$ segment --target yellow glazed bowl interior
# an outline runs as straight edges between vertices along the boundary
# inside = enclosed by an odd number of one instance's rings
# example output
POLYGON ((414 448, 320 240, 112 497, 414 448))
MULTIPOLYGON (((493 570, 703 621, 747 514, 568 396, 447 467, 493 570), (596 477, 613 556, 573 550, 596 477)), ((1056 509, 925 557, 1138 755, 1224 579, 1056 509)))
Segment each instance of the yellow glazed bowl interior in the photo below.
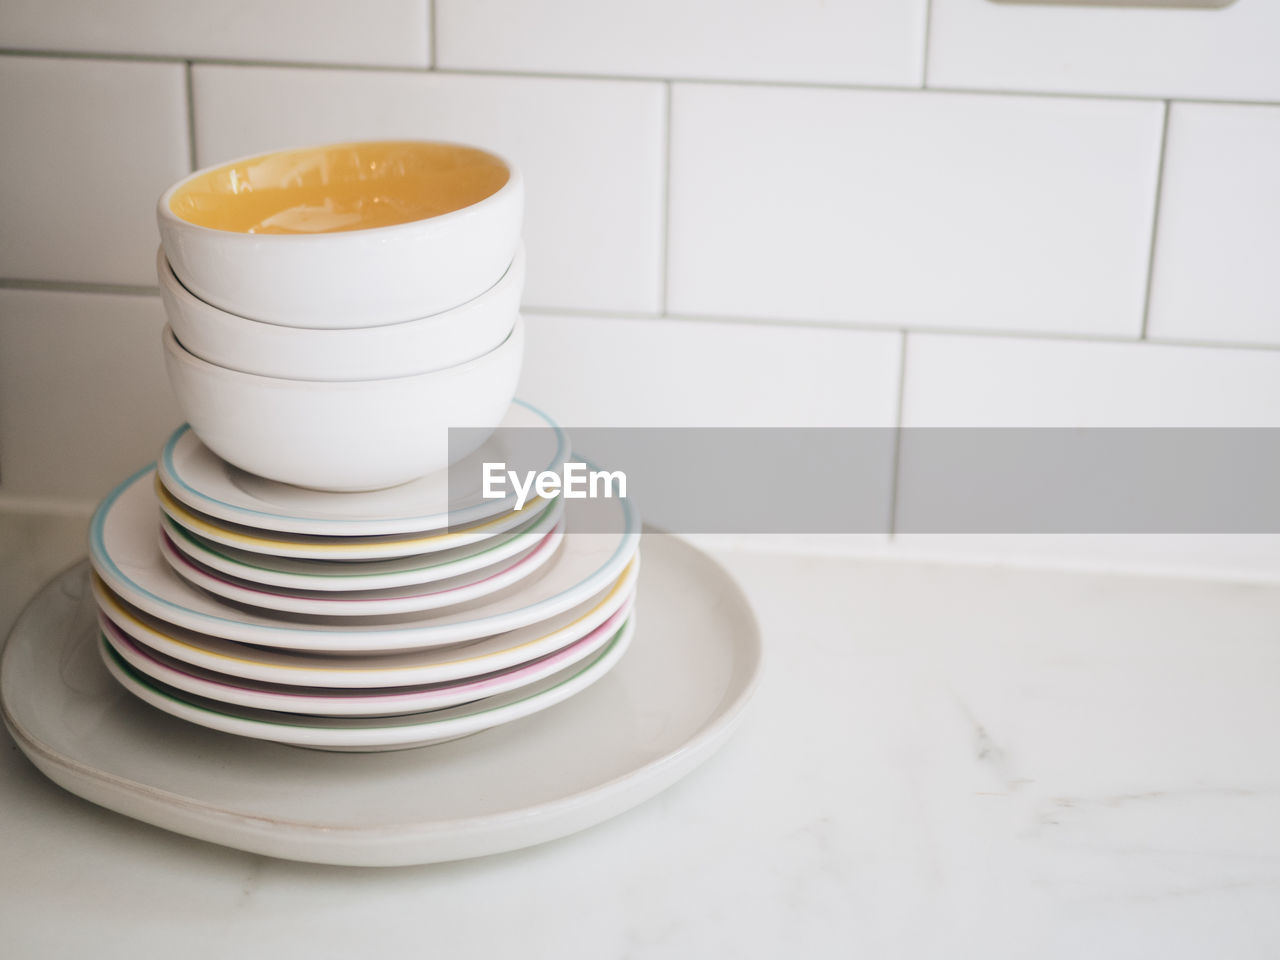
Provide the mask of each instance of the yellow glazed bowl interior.
POLYGON ((175 190, 169 200, 170 212, 185 222, 215 230, 253 234, 315 234, 362 230, 397 225, 431 218, 466 208, 498 192, 512 175, 504 160, 485 151, 463 145, 413 141, 382 141, 338 144, 273 153, 224 165, 197 175, 175 190))

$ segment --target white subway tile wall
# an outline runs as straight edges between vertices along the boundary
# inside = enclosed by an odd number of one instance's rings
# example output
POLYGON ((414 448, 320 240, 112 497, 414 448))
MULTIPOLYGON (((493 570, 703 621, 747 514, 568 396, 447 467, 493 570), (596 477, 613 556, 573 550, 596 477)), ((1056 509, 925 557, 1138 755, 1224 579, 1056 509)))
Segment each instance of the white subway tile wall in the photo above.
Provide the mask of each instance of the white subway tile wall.
POLYGON ((174 63, 143 63, 32 57, 0 57, 0 170, 5 171, 0 194, 0 278, 153 285, 157 238, 154 209, 160 191, 189 170, 184 66, 174 63))
MULTIPOLYGON (((897 419, 903 334, 894 332, 697 321, 684 318, 616 318, 538 314, 527 317, 526 358, 518 395, 554 414, 571 429, 603 427, 893 427, 897 419)), ((889 537, 881 533, 772 535, 763 541, 801 551, 864 551, 884 548, 889 537)), ((763 539, 719 534, 698 538, 710 548, 740 542, 759 546, 763 539)), ((892 469, 885 465, 883 516, 891 510, 892 469)))
POLYGON ((442 68, 570 74, 919 86, 922 78, 926 0, 697 0, 648 0, 642 4, 623 0, 544 0, 535 4, 513 0, 437 0, 438 62, 442 68))
POLYGON ((903 390, 902 425, 906 427, 1254 427, 1280 428, 1280 351, 1162 345, 921 334, 907 335, 907 372, 903 390))
POLYGON ((677 84, 673 94, 669 304, 673 313, 846 321, 884 326, 1010 330, 1135 337, 1140 334, 1164 109, 1159 103, 816 89, 779 89, 677 84))
POLYGON ((941 88, 979 89, 1228 100, 1280 101, 1280 80, 1275 41, 1280 34, 1280 4, 1263 0, 1237 0, 1226 7, 1201 9, 995 2, 991 0, 932 0, 927 84, 941 88))
POLYGON ((421 0, 264 0, 213 3, 201 0, 7 0, 0 7, 0 44, 11 49, 236 60, 425 67, 430 65, 429 7, 421 0))
POLYGON ((314 142, 395 137, 427 137, 485 145, 510 157, 522 170, 526 188, 527 302, 533 306, 587 310, 657 312, 660 300, 666 93, 661 83, 359 71, 197 66, 193 76, 198 164, 202 166, 251 153, 314 142))
POLYGON ((1177 103, 1171 107, 1148 331, 1152 338, 1280 345, 1280 107, 1271 106, 1177 103))
POLYGON ((532 315, 527 318, 526 362, 519 395, 558 416, 566 425, 586 427, 751 427, 891 427, 896 423, 902 334, 888 332, 720 323, 672 319, 532 315))
MULTIPOLYGON (((1015 428, 1214 427, 1280 428, 1280 351, 1162 345, 911 334, 906 337, 907 362, 901 416, 904 427, 1011 427, 1015 428)), ((1280 574, 1280 537, 1275 534, 1169 534, 897 534, 894 548, 907 555, 992 562, 1065 565, 1271 580, 1280 574)), ((931 494, 937 478, 925 475, 920 465, 906 455, 901 458, 898 481, 899 509, 908 511, 917 493, 931 494)))
POLYGON ((0 289, 0 438, 3 442, 3 494, 41 501, 56 498, 82 502, 98 499, 120 480, 154 460, 166 436, 181 422, 165 376, 159 342, 165 314, 158 296, 0 289))
MULTIPOLYGON (((153 286, 154 199, 193 165, 303 142, 393 136, 475 141, 512 156, 528 178, 529 344, 522 392, 572 422, 637 424, 906 425, 1268 425, 1280 419, 1280 310, 1274 265, 1280 257, 1280 6, 1255 0, 1204 11, 997 3, 987 0, 856 0, 617 4, 567 0, 387 0, 357 5, 322 0, 273 0, 245 8, 153 0, 14 0, 0 8, 0 164, 0 402, 0 498, 93 499, 149 455, 174 420, 156 344, 161 302, 132 289, 153 286)), ((1219 550, 1143 545, 1168 558, 1194 554, 1199 570, 1280 569, 1280 546, 1257 538, 1219 550)), ((1110 558, 1115 539, 1048 548, 1048 555, 1110 558)), ((1029 539, 999 556, 1028 553, 1029 539)))

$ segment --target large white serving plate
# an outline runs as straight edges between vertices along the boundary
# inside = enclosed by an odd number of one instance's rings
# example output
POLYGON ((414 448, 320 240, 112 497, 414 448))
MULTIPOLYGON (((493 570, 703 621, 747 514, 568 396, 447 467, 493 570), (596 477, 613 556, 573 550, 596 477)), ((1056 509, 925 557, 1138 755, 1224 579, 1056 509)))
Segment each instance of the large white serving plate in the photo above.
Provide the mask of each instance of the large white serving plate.
POLYGON ((208 516, 260 530, 308 535, 343 536, 406 535, 473 523, 511 511, 515 507, 515 493, 505 498, 485 499, 479 486, 480 462, 500 462, 529 471, 555 470, 569 454, 568 436, 550 417, 522 401, 515 399, 496 433, 460 465, 394 487, 372 491, 337 494, 294 486, 252 475, 218 458, 185 424, 172 435, 162 449, 157 465, 160 482, 181 503, 208 516))
POLYGON ((271 856, 333 864, 388 865, 434 862, 489 854, 537 844, 592 826, 649 798, 691 771, 723 743, 736 725, 759 677, 761 646, 757 625, 741 592, 716 562, 675 538, 649 534, 644 539, 636 633, 629 651, 615 669, 588 690, 550 710, 465 739, 412 751, 375 754, 330 754, 237 738, 163 715, 125 692, 108 674, 98 657, 93 605, 83 563, 53 580, 31 603, 11 633, 0 674, 0 697, 6 723, 27 756, 56 783, 100 805, 180 833, 271 856))

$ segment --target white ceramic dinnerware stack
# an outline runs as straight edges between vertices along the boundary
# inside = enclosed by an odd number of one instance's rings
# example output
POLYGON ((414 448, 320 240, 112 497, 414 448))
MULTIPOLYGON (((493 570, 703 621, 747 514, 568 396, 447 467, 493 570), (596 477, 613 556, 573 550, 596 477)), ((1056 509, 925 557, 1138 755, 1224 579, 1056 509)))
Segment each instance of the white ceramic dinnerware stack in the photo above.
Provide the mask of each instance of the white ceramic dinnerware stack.
POLYGON ((495 154, 460 145, 399 141, 327 146, 254 157, 193 174, 161 197, 159 274, 166 309, 165 362, 188 423, 169 437, 155 463, 122 482, 100 505, 91 523, 89 562, 61 573, 34 598, 9 635, 0 669, 0 714, 22 752, 53 781, 94 803, 164 828, 261 854, 333 864, 400 865, 480 856, 544 842, 589 827, 655 795, 712 755, 736 726, 760 676, 761 640, 746 599, 716 562, 674 537, 646 536, 642 576, 639 519, 626 495, 573 498, 489 494, 481 464, 502 462, 527 480, 582 460, 548 415, 512 397, 521 361, 522 187, 518 172, 495 154))
POLYGON ((168 374, 187 423, 167 441, 155 465, 128 479, 104 501, 93 520, 90 555, 103 661, 120 685, 162 711, 205 727, 249 738, 341 751, 399 749, 450 740, 541 711, 590 686, 617 663, 631 641, 640 525, 626 497, 586 502, 567 510, 561 499, 487 498, 449 464, 519 459, 532 471, 558 471, 571 454, 567 436, 547 415, 513 399, 522 357, 522 187, 518 171, 492 153, 453 145, 399 142, 337 145, 250 158, 194 174, 165 192, 158 213, 162 243, 157 266, 168 319, 163 347, 168 374))

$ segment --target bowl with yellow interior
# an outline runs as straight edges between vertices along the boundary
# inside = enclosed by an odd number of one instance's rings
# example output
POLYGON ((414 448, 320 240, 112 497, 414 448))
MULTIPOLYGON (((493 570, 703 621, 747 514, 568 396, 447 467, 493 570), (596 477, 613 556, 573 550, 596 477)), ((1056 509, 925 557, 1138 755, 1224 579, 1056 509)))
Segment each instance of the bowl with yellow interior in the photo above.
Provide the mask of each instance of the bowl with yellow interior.
POLYGON ((229 314, 273 324, 318 329, 363 327, 404 322, 454 309, 493 287, 508 271, 518 250, 523 212, 523 182, 518 170, 499 155, 477 147, 433 141, 402 140, 340 143, 261 154, 205 168, 172 185, 159 199, 157 217, 165 257, 182 286, 196 297, 229 314))

